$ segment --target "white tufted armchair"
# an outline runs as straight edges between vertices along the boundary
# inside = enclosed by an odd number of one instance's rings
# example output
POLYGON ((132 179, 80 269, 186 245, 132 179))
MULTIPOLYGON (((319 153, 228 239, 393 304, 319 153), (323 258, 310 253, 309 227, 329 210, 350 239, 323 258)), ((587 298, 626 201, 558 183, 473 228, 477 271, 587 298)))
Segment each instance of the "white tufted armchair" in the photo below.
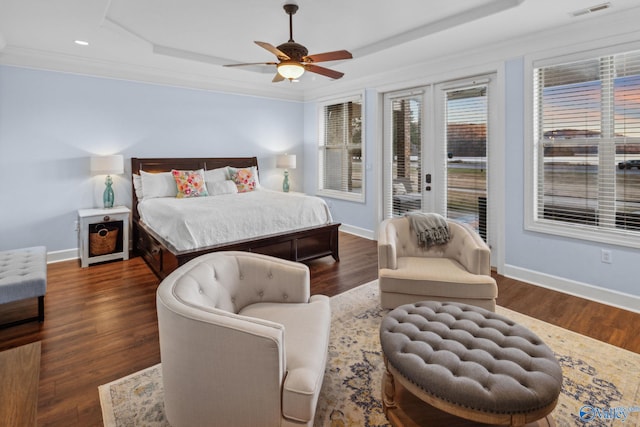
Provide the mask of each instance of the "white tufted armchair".
POLYGON ((163 280, 157 291, 157 304, 166 416, 172 427, 216 426, 312 426, 325 369, 331 317, 328 297, 320 295, 310 296, 309 269, 302 264, 247 252, 217 252, 198 257, 177 269, 163 280))
POLYGON ((411 230, 408 218, 400 217, 385 220, 380 224, 378 235, 378 254, 380 295, 382 307, 392 309, 401 305, 426 300, 459 302, 477 306, 494 311, 498 291, 496 281, 491 277, 490 256, 490 249, 477 233, 465 224, 447 220, 451 239, 445 244, 426 248, 419 245, 417 235, 411 230))

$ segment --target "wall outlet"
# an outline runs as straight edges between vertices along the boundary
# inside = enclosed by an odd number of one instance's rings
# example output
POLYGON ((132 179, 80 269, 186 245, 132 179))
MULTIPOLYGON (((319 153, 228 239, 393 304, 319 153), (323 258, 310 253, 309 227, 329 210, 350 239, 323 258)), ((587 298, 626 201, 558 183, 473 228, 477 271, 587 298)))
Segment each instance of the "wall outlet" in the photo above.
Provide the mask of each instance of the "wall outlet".
POLYGON ((612 254, 611 250, 602 249, 601 252, 601 260, 603 263, 607 263, 611 264, 612 262, 612 254))

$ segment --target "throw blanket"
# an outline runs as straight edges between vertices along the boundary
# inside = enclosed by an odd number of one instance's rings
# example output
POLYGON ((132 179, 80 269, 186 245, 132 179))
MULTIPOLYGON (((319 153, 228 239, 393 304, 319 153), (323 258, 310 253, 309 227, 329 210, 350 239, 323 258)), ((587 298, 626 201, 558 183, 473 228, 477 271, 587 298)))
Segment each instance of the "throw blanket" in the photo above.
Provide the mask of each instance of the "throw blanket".
POLYGON ((446 219, 441 215, 433 213, 407 213, 406 215, 409 220, 411 229, 417 234, 419 245, 428 247, 434 245, 440 245, 448 242, 450 238, 448 225, 446 219))

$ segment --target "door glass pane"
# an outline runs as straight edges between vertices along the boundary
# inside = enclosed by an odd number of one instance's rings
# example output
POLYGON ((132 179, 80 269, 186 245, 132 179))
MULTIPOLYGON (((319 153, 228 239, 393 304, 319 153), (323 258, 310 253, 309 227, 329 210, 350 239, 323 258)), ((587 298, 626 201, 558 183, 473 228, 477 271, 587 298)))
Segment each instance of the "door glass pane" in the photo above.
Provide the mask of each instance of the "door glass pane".
POLYGON ((446 146, 447 164, 446 169, 447 183, 446 202, 447 210, 446 214, 448 218, 468 223, 486 240, 487 174, 487 128, 488 118, 487 85, 481 85, 468 88, 446 91, 446 146))
POLYGON ((422 211, 421 175, 422 177, 421 167, 422 115, 422 95, 399 98, 391 101, 391 111, 392 117, 391 121, 392 143, 391 151, 392 163, 391 175, 392 181, 392 216, 400 216, 409 211, 422 211))

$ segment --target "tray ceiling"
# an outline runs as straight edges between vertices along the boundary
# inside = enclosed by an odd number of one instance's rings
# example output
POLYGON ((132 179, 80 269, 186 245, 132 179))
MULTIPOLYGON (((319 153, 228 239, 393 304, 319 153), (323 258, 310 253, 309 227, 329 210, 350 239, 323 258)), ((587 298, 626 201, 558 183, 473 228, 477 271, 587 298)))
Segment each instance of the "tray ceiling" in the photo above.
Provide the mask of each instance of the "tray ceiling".
MULTIPOLYGON (((282 9, 283 0, 55 0, 0 0, 0 63, 30 66, 139 80, 173 82, 205 87, 208 81, 220 86, 302 91, 333 83, 331 79, 306 73, 293 88, 289 82, 271 84, 276 67, 225 68, 220 65, 229 63, 273 61, 271 54, 252 43, 256 39, 277 45, 288 40, 288 17, 282 9), (88 46, 77 45, 74 40, 88 41, 88 46)), ((305 45, 311 54, 347 48, 354 56, 353 60, 325 63, 329 67, 346 73, 344 79, 356 79, 412 65, 444 53, 473 49, 591 18, 596 12, 575 17, 572 13, 597 5, 598 1, 570 0, 470 0, 451 2, 428 0, 400 0, 393 2, 374 0, 298 0, 299 10, 293 17, 294 40, 305 45)), ((597 13, 602 15, 636 7, 636 0, 612 0, 609 8, 597 13)))

